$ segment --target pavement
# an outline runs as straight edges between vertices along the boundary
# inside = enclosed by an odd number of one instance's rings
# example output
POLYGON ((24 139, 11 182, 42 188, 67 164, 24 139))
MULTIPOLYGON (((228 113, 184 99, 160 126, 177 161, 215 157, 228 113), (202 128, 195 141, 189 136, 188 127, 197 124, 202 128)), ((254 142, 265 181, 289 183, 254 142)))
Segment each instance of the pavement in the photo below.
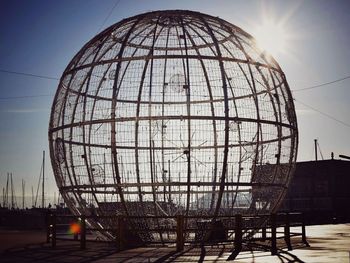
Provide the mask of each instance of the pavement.
POLYGON ((167 247, 144 247, 131 249, 119 252, 116 252, 114 245, 104 243, 88 242, 86 250, 80 250, 78 242, 68 241, 57 241, 57 246, 53 249, 50 245, 43 242, 45 239, 45 232, 8 231, 0 230, 0 259, 1 263, 10 262, 99 262, 211 262, 227 262, 230 258, 234 258, 233 262, 246 263, 274 263, 289 262, 328 263, 332 262, 341 263, 350 263, 350 224, 340 224, 336 225, 307 226, 307 240, 310 246, 309 247, 302 243, 300 237, 296 237, 292 239, 292 244, 293 250, 288 251, 282 239, 278 244, 278 255, 272 256, 268 249, 268 244, 244 244, 243 249, 238 255, 233 255, 233 248, 232 244, 208 246, 185 247, 184 251, 176 253, 175 247, 171 246, 167 247))

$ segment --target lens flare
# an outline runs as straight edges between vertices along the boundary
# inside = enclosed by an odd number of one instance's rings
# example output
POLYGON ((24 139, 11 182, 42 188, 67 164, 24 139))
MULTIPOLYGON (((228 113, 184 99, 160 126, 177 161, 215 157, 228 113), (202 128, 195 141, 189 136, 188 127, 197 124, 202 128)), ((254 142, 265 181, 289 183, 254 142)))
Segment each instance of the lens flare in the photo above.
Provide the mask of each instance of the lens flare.
POLYGON ((79 223, 73 222, 75 223, 72 223, 70 224, 68 234, 79 234, 81 231, 81 227, 79 223))

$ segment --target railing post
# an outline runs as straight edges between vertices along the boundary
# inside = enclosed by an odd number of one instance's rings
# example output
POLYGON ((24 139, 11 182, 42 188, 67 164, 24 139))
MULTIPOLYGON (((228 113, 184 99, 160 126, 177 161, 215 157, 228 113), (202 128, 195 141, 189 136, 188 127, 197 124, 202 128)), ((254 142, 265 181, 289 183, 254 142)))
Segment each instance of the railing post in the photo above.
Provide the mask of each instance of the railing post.
POLYGON ((234 242, 235 252, 238 253, 242 250, 242 215, 238 214, 236 214, 235 217, 235 237, 234 242))
POLYGON ((86 247, 86 220, 85 216, 82 215, 81 218, 81 224, 80 241, 80 247, 81 249, 85 249, 86 247))
POLYGON ((229 261, 234 261, 238 254, 241 252, 242 248, 243 232, 242 215, 238 214, 236 214, 235 217, 235 224, 234 231, 235 235, 234 240, 234 248, 233 253, 226 259, 229 261))
POLYGON ((50 243, 51 227, 51 212, 47 212, 45 217, 46 231, 46 243, 50 243))
POLYGON ((262 233, 261 231, 262 235, 262 241, 266 241, 266 226, 264 226, 266 225, 262 226, 262 233))
POLYGON ((117 233, 116 238, 118 250, 120 250, 120 251, 124 249, 124 217, 122 215, 118 215, 117 218, 117 233))
POLYGON ((177 233, 176 246, 176 250, 178 251, 182 251, 184 248, 184 216, 182 215, 178 215, 177 218, 176 235, 177 233))
POLYGON ((271 214, 270 218, 271 232, 271 255, 276 255, 277 253, 276 235, 276 214, 271 214))
POLYGON ((305 214, 303 212, 301 215, 302 232, 302 242, 308 246, 309 246, 309 243, 307 242, 306 235, 305 218, 305 214))
POLYGON ((287 246, 288 250, 292 250, 291 242, 290 237, 290 219, 288 211, 286 214, 285 212, 285 217, 284 234, 284 239, 287 246))
MULTIPOLYGON (((73 230, 73 240, 75 241, 79 241, 79 235, 81 235, 81 219, 82 218, 78 217, 76 218, 77 222, 78 226, 79 224, 79 231, 74 232, 73 230)), ((75 218, 72 219, 75 220, 75 218)))
POLYGON ((51 214, 51 219, 50 221, 51 225, 50 223, 51 232, 50 230, 51 234, 51 240, 52 248, 55 248, 56 246, 56 214, 51 214))

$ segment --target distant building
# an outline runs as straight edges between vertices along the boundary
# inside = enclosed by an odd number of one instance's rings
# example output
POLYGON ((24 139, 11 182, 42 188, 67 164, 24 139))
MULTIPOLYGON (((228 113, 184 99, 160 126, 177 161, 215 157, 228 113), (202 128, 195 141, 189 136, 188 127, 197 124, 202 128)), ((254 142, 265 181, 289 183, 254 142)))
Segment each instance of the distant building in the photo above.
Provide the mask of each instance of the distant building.
POLYGON ((350 222, 350 161, 336 160, 330 160, 299 162, 296 164, 296 168, 294 176, 290 184, 287 194, 279 211, 301 211, 307 213, 309 222, 314 223, 346 222, 350 222))

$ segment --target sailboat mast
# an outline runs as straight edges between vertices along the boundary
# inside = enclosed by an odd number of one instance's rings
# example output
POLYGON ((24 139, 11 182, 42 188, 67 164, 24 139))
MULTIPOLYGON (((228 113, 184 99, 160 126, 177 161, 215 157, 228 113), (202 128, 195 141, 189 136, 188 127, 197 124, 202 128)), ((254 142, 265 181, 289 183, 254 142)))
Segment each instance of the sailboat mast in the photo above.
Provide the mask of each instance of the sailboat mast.
POLYGON ((33 186, 31 186, 32 194, 32 207, 34 207, 34 191, 33 186))
POLYGON ((43 162, 42 166, 43 164, 42 173, 43 173, 42 180, 42 208, 46 207, 45 206, 45 151, 43 151, 43 162))
POLYGON ((11 174, 11 207, 13 210, 14 206, 14 196, 13 181, 13 177, 11 172, 10 176, 11 174))
POLYGON ((22 180, 22 209, 24 209, 25 194, 25 182, 23 178, 22 180))
POLYGON ((5 204, 8 209, 9 207, 8 202, 8 198, 9 184, 9 173, 7 173, 7 181, 6 185, 5 198, 5 204))
POLYGON ((3 198, 2 206, 5 207, 5 188, 4 187, 2 188, 3 192, 2 198, 3 198))

